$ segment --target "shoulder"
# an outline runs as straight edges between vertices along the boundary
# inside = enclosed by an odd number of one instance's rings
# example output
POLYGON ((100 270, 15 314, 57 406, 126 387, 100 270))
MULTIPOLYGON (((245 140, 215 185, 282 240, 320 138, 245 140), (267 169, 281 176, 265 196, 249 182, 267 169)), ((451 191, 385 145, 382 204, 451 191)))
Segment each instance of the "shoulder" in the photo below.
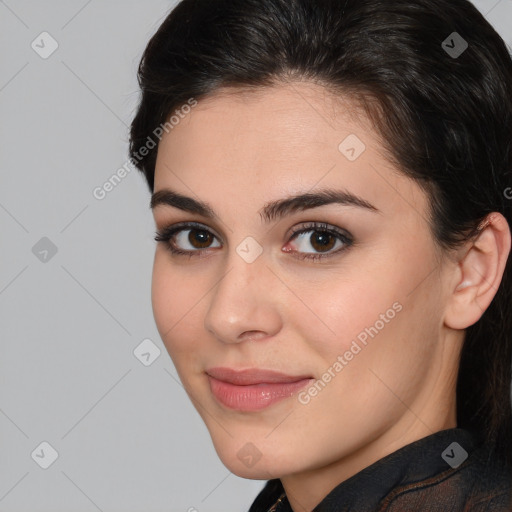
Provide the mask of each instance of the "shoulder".
POLYGON ((455 468, 451 468, 431 478, 405 486, 397 488, 384 499, 378 510, 384 512, 401 512, 406 509, 429 512, 433 510, 475 512, 512 512, 512 468, 499 461, 486 446, 481 446, 472 453, 464 463, 455 468))
POLYGON ((498 461, 485 446, 477 450, 473 455, 473 463, 469 472, 470 478, 467 479, 472 482, 473 486, 469 495, 468 503, 472 508, 467 509, 473 512, 488 511, 512 512, 512 467, 506 465, 498 461))

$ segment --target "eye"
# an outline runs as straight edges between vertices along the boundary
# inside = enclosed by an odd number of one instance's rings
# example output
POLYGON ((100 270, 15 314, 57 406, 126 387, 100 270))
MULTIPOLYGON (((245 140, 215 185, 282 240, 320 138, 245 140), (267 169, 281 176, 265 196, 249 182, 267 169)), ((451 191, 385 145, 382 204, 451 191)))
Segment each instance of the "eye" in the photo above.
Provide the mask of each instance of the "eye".
MULTIPOLYGON (((165 243, 168 249, 172 254, 192 256, 204 249, 210 248, 212 240, 216 238, 209 229, 202 225, 197 223, 185 223, 166 227, 156 233, 155 241, 165 243)), ((220 247, 220 243, 218 245, 212 247, 220 247)))
POLYGON ((323 223, 312 222, 293 232, 290 241, 298 239, 298 249, 291 251, 287 248, 285 252, 297 252, 296 256, 300 259, 307 259, 318 260, 327 257, 331 257, 345 250, 354 243, 352 238, 337 228, 323 223), (313 248, 313 251, 308 251, 308 246, 313 248))
MULTIPOLYGON (((299 241, 298 250, 286 248, 283 252, 292 253, 299 259, 318 260, 336 255, 353 244, 353 240, 349 234, 333 226, 323 223, 311 222, 292 232, 288 244, 297 238, 299 241), (308 250, 308 245, 313 248, 313 252, 308 250)), ((175 255, 191 257, 195 256, 204 257, 206 249, 222 247, 216 236, 205 226, 201 224, 188 222, 166 227, 156 232, 155 241, 165 243, 168 250, 175 255), (218 244, 211 245, 216 239, 218 244)))

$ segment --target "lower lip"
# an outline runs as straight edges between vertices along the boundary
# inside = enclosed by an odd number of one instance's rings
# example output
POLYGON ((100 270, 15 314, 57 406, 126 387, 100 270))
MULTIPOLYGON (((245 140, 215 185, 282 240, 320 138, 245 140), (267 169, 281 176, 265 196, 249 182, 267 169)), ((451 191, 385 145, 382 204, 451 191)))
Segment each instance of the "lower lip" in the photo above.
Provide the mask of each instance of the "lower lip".
POLYGON ((221 404, 231 409, 243 411, 254 411, 263 409, 273 404, 290 397, 295 394, 314 379, 309 378, 294 382, 278 383, 265 383, 250 385, 234 385, 208 376, 212 393, 221 404))

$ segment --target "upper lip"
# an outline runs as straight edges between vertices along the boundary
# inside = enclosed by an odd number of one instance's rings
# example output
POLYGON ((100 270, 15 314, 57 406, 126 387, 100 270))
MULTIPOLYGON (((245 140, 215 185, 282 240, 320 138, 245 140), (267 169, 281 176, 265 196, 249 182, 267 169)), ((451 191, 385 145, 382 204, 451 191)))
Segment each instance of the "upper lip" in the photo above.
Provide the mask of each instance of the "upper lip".
POLYGON ((218 380, 237 385, 250 385, 264 383, 289 383, 307 379, 312 377, 308 375, 289 375, 271 370, 256 368, 243 369, 239 370, 225 367, 216 367, 206 370, 206 373, 212 377, 218 380))

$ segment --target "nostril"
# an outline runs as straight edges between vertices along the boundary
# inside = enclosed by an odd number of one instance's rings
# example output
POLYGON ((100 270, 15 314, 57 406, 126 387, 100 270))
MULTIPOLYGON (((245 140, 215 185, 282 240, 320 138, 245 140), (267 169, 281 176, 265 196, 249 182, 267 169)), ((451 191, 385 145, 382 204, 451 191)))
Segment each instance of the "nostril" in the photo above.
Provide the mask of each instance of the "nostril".
POLYGON ((240 341, 245 340, 254 340, 259 339, 266 336, 266 334, 260 331, 252 330, 248 331, 246 331, 239 336, 240 340, 240 341))

